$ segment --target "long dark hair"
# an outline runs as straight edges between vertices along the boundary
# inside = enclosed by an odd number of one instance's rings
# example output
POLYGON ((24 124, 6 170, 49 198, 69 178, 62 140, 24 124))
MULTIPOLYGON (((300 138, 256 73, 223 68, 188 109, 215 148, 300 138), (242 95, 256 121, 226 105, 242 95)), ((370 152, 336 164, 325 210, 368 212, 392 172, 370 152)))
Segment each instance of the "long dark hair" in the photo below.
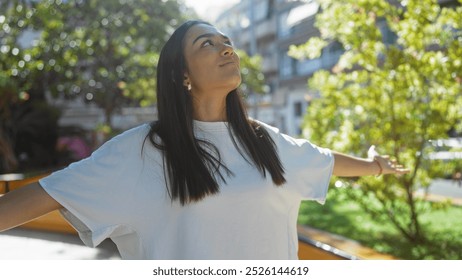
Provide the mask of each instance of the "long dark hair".
MULTIPOLYGON (((172 200, 179 199, 181 204, 198 201, 209 195, 219 193, 219 181, 226 183, 226 177, 234 174, 222 163, 218 149, 212 144, 204 140, 197 139, 194 135, 193 112, 192 99, 187 89, 183 84, 184 74, 186 67, 185 58, 183 52, 184 37, 189 29, 196 24, 203 24, 212 25, 206 22, 194 20, 185 22, 174 32, 161 51, 157 71, 157 98, 158 120, 152 123, 148 136, 151 143, 163 152, 165 177, 168 182, 167 189, 172 200)), ((279 186, 285 183, 284 171, 276 150, 275 144, 265 129, 256 122, 248 118, 245 108, 237 89, 230 91, 226 98, 226 107, 227 119, 234 134, 230 132, 233 141, 243 157, 253 162, 265 179, 267 170, 269 172, 275 185, 279 186), (240 150, 238 142, 242 145, 244 151, 240 150)))

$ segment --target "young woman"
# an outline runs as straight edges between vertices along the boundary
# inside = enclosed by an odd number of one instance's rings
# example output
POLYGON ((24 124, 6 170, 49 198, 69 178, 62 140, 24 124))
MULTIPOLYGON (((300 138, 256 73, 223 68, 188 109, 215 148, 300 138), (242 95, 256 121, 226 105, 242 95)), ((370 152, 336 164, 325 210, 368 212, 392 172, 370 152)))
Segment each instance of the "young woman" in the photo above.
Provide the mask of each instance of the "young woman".
POLYGON ((248 118, 237 89, 241 81, 238 58, 229 39, 212 25, 201 21, 188 21, 175 31, 162 50, 157 71, 158 121, 134 128, 110 140, 89 157, 49 176, 32 185, 7 194, 0 199, 0 230, 11 228, 56 209, 61 209, 62 214, 78 231, 85 245, 96 246, 106 238, 111 238, 117 245, 123 259, 297 259, 297 238, 296 223, 299 206, 302 200, 324 201, 331 175, 342 176, 356 176, 386 174, 402 174, 409 171, 381 156, 376 156, 374 160, 355 158, 318 147, 303 139, 294 139, 263 123, 248 118))

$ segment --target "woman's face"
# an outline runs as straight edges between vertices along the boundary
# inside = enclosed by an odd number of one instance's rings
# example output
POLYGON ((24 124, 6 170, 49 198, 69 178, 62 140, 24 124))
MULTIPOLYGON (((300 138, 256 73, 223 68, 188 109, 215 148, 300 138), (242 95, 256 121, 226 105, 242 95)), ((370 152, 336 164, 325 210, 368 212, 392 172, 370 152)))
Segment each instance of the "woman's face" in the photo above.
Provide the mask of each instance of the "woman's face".
POLYGON ((241 82, 239 58, 235 52, 229 38, 212 26, 204 24, 197 24, 190 28, 186 34, 183 47, 185 60, 186 60, 185 78, 184 82, 185 86, 191 83, 191 93, 197 95, 215 94, 219 91, 227 95, 231 91, 237 88, 241 82))

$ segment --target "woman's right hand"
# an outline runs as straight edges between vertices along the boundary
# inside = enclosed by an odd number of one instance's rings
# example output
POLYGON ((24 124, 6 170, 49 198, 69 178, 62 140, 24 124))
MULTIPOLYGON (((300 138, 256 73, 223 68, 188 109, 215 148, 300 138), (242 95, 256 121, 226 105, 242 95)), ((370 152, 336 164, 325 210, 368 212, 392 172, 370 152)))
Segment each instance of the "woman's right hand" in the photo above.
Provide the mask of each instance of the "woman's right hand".
POLYGON ((62 208, 62 206, 55 200, 36 182, 28 185, 7 193, 0 197, 0 232, 16 227, 55 210, 62 208))

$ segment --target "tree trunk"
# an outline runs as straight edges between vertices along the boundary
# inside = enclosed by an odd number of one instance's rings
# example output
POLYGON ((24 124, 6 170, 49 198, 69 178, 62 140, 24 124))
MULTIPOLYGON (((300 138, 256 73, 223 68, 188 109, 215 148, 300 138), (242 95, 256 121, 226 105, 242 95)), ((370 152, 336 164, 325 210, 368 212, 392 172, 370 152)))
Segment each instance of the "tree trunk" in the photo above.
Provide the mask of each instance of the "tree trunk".
POLYGON ((18 166, 18 161, 15 154, 12 146, 8 138, 1 127, 0 128, 0 172, 5 173, 10 173, 14 171, 18 166))
POLYGON ((113 111, 114 111, 112 106, 106 106, 105 111, 104 109, 105 117, 104 122, 112 131, 112 119, 113 111))

